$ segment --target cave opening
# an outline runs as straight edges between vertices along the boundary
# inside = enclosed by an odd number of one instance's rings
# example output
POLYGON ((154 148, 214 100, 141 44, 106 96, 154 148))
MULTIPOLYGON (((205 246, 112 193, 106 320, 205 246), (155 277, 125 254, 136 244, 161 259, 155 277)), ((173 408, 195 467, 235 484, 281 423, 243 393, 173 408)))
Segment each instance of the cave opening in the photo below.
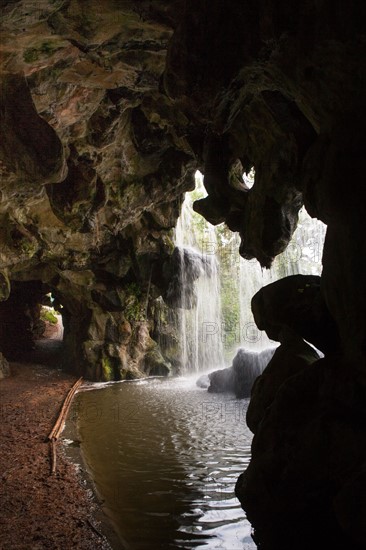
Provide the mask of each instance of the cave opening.
MULTIPOLYGON (((322 271, 322 257, 326 231, 326 224, 310 216, 304 206, 299 210, 296 228, 285 250, 275 258, 270 268, 263 268, 257 259, 246 260, 239 253, 242 237, 241 233, 230 230, 226 223, 213 225, 195 210, 195 204, 207 197, 204 176, 198 169, 195 174, 195 189, 186 193, 175 230, 175 244, 181 255, 179 282, 181 302, 178 306, 178 319, 177 324, 180 343, 180 359, 183 373, 203 372, 228 366, 240 347, 252 352, 261 352, 276 345, 265 332, 257 327, 251 308, 251 300, 259 289, 283 278, 297 275, 320 276, 322 271)), ((255 184, 255 167, 244 173, 240 162, 240 170, 247 190, 255 184)))
POLYGON ((0 341, 1 348, 8 359, 14 362, 44 364, 53 367, 58 367, 60 363, 61 352, 63 348, 63 337, 64 329, 63 322, 64 308, 60 301, 53 295, 50 287, 37 280, 23 281, 12 280, 11 285, 11 290, 8 300, 0 303, 0 318, 1 322, 0 341))

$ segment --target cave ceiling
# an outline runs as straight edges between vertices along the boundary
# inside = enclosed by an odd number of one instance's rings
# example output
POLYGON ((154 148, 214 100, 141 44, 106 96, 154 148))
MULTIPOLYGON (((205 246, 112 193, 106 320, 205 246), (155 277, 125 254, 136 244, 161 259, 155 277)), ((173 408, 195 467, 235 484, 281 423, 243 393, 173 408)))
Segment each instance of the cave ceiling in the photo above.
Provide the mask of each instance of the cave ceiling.
POLYGON ((208 197, 196 202, 195 209, 215 225, 224 222, 241 236, 241 256, 258 259, 266 267, 285 248, 295 228, 300 207, 305 204, 309 213, 335 228, 364 223, 364 203, 358 199, 362 193, 366 41, 365 32, 365 3, 310 0, 297 5, 280 0, 232 1, 229 6, 218 0, 137 1, 26 0, 1 2, 1 142, 0 267, 4 277, 15 279, 38 279, 57 285, 59 280, 71 281, 76 272, 86 272, 89 287, 101 280, 130 278, 148 280, 150 263, 171 252, 171 230, 175 224, 184 192, 192 189, 195 169, 203 171, 208 197), (248 191, 241 176, 255 166, 254 187, 248 191))

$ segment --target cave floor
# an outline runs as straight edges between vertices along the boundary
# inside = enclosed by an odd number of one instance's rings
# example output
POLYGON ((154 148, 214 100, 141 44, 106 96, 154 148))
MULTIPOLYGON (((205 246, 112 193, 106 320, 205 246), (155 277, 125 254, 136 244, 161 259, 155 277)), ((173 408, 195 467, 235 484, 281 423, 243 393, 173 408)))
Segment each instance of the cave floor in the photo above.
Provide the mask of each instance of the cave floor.
POLYGON ((1 548, 5 550, 26 550, 75 548, 89 550, 111 548, 104 537, 98 533, 100 527, 97 518, 99 507, 90 489, 85 488, 76 467, 67 459, 60 441, 57 446, 57 473, 50 476, 50 457, 47 437, 53 425, 65 396, 76 378, 48 365, 61 349, 61 342, 42 342, 31 355, 32 363, 18 362, 11 363, 11 376, 0 381, 0 503, 0 514, 1 548))

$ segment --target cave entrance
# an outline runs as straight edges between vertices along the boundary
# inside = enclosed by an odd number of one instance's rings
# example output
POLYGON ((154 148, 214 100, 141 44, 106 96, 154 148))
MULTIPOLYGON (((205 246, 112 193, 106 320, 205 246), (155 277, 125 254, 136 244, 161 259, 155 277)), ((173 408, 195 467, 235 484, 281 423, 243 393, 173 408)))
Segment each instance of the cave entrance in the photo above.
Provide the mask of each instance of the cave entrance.
POLYGON ((39 340, 53 340, 62 341, 63 337, 64 329, 62 315, 63 306, 53 295, 51 291, 43 297, 41 305, 39 325, 39 340))
POLYGON ((61 355, 63 344, 63 307, 59 300, 52 294, 52 290, 46 285, 39 281, 11 281, 11 293, 7 301, 0 303, 0 348, 6 358, 14 362, 43 364, 43 365, 59 367, 61 362, 61 355))

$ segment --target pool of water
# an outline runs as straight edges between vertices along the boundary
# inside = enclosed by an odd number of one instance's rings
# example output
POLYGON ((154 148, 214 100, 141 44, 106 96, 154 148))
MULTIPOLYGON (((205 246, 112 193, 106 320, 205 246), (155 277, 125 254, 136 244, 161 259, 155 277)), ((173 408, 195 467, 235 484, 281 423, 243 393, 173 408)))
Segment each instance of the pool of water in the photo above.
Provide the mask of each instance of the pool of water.
POLYGON ((233 550, 254 550, 256 546, 250 537, 251 527, 234 494, 234 488, 237 477, 247 467, 250 457, 251 434, 246 425, 245 418, 248 400, 238 400, 223 394, 211 394, 195 385, 195 380, 190 378, 161 379, 157 378, 136 382, 116 383, 78 394, 75 403, 79 436, 84 459, 108 514, 119 536, 121 547, 133 550, 186 549, 195 548, 233 550))

